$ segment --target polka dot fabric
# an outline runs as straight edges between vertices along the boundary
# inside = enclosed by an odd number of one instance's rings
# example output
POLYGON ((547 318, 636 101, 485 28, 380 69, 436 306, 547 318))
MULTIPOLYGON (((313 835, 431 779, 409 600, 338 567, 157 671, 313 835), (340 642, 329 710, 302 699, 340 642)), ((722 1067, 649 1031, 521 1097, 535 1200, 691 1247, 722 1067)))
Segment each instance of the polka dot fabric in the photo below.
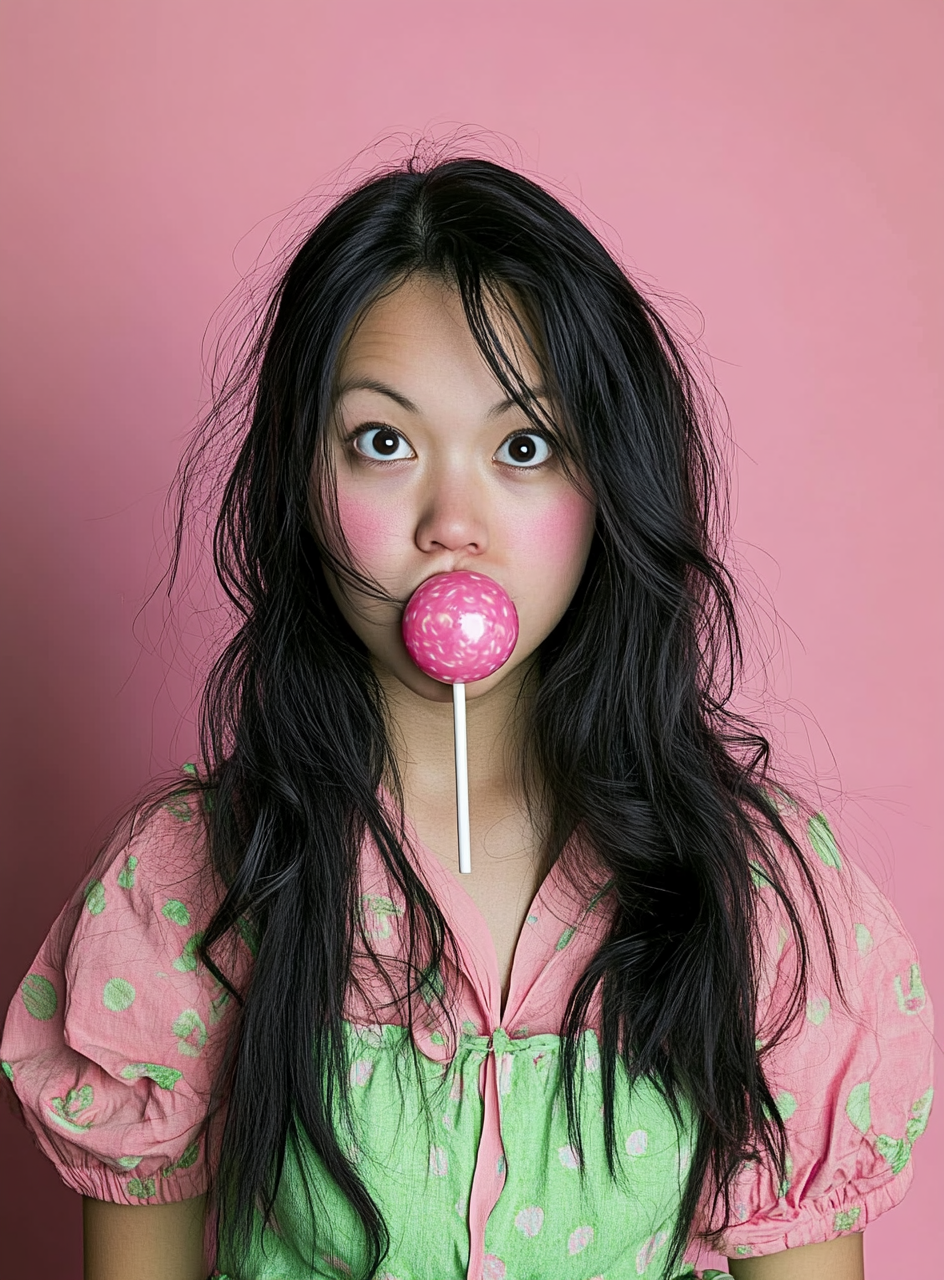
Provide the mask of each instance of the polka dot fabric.
MULTIPOLYGON (((203 1137, 209 1082, 217 1067, 230 1006, 228 994, 197 964, 196 947, 215 894, 206 895, 196 802, 180 796, 131 838, 61 914, 9 1009, 2 1049, 5 1073, 12 1080, 38 1142, 73 1189, 92 1198, 132 1204, 172 1201, 201 1194, 207 1183, 203 1137)), ((237 973, 244 970, 250 955, 241 942, 233 957, 237 973)))
MULTIPOLYGON (((461 971, 432 976, 434 986, 448 986, 459 1034, 427 1017, 415 1027, 415 1056, 384 981, 366 968, 346 1010, 345 1034, 353 1120, 349 1154, 386 1217, 392 1240, 382 1280, 636 1280, 661 1280, 695 1132, 689 1117, 678 1130, 656 1091, 644 1084, 617 1094, 618 1179, 607 1175, 601 1127, 600 1051, 594 1022, 580 1040, 582 1159, 571 1142, 560 1094, 560 1021, 570 988, 605 932, 610 906, 604 886, 584 904, 575 904, 563 858, 541 886, 524 923, 503 1009, 493 946, 484 923, 459 881, 417 843, 417 863, 458 939, 461 971)), ((39 1143, 71 1188, 96 1198, 130 1204, 160 1203, 200 1194, 208 1183, 202 1124, 230 1013, 225 993, 200 964, 195 950, 218 895, 202 864, 200 824, 193 800, 179 796, 110 858, 61 916, 10 1006, 2 1047, 3 1065, 39 1143)), ((765 1054, 763 1040, 789 981, 795 957, 779 904, 759 873, 756 880, 761 920, 762 988, 757 1040, 789 1139, 788 1175, 780 1182, 760 1163, 745 1166, 735 1188, 735 1221, 724 1232, 729 1257, 762 1255, 860 1230, 903 1196, 911 1176, 911 1153, 930 1113, 930 1007, 914 948, 886 900, 841 853, 824 818, 798 825, 833 921, 846 1001, 835 990, 813 925, 813 971, 805 1015, 779 1046, 765 1054)), ((259 1222, 246 1257, 220 1260, 219 1276, 232 1280, 345 1280, 364 1262, 358 1224, 311 1152, 303 1146, 288 1155, 275 1211, 279 1232, 259 1222), (324 1208, 313 1222, 307 1192, 324 1208)), ((401 954, 404 906, 369 846, 363 854, 361 920, 374 948, 392 959, 401 954)), ((252 962, 249 935, 233 944, 232 965, 243 976, 252 962)), ((704 1275, 695 1248, 674 1277, 704 1275)), ((716 1227, 703 1206, 699 1226, 716 1227)))

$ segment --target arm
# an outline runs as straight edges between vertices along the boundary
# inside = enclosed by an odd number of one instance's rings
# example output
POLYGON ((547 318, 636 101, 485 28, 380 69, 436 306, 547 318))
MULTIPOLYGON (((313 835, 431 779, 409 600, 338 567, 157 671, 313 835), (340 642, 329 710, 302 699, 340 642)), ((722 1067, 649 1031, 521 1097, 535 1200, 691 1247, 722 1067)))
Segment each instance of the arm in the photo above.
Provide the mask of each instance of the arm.
POLYGON ((762 1257, 749 1259, 729 1260, 729 1269, 735 1280, 864 1280, 862 1232, 838 1237, 828 1242, 787 1250, 762 1257))
POLYGON ((110 1203, 84 1198, 84 1280, 126 1280, 131 1275, 137 1280, 206 1280, 208 1272, 204 1248, 205 1198, 200 1197, 179 1202, 149 1206, 135 1206, 110 1203))

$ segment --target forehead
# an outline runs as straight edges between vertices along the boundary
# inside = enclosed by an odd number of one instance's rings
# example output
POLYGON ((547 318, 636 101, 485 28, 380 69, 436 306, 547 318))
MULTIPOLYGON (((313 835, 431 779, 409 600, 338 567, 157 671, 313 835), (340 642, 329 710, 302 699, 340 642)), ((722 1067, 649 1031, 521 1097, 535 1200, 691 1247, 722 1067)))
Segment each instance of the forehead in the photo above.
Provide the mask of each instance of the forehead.
MULTIPOLYGON (((449 374, 494 395, 497 382, 470 329, 457 288, 446 281, 415 274, 370 305, 358 319, 344 345, 338 365, 338 382, 341 387, 346 379, 372 373, 379 376, 419 378, 449 374)), ((519 327, 522 322, 514 320, 494 302, 485 306, 491 326, 525 382, 533 386, 540 378, 540 368, 519 327)))

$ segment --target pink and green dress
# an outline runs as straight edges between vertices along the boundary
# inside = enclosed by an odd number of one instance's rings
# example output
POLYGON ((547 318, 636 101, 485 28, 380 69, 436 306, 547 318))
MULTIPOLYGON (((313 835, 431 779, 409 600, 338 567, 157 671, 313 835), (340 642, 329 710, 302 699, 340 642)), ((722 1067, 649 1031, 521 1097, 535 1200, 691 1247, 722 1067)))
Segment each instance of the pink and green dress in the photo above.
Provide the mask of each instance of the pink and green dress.
MULTIPOLYGON (((607 927, 607 895, 576 902, 563 858, 544 881, 521 929, 504 1009, 495 954, 486 924, 457 879, 418 844, 417 863, 455 933, 462 971, 444 976, 455 996, 457 1039, 431 1016, 414 1029, 415 1055, 382 982, 367 975, 345 1021, 354 1120, 349 1152, 389 1224, 391 1245, 382 1280, 622 1280, 661 1276, 689 1158, 692 1126, 680 1132, 654 1088, 643 1085, 617 1103, 618 1178, 607 1173, 603 1144, 598 1039, 592 1024, 581 1037, 583 1168, 569 1141, 559 1082, 560 1027, 567 996, 607 927)), ((232 1003, 197 958, 196 946, 220 893, 204 866, 196 802, 180 799, 143 825, 59 918, 9 1010, 2 1045, 3 1064, 38 1143, 71 1188, 89 1197, 126 1204, 157 1204, 200 1195, 209 1181, 203 1129, 232 1003)), ((926 1126, 930 1105, 931 1014, 912 943, 886 898, 840 853, 822 816, 804 830, 833 922, 848 1008, 828 983, 825 950, 812 921, 813 975, 805 1016, 764 1062, 789 1136, 789 1170, 782 1184, 759 1162, 745 1165, 734 1190, 737 1222, 725 1232, 721 1250, 731 1257, 767 1254, 860 1230, 903 1197, 911 1179, 911 1146, 926 1126)), ((308 1149, 287 1160, 272 1222, 258 1228, 250 1256, 218 1260, 228 1280, 344 1280, 363 1265, 359 1225, 308 1149)), ((775 895, 756 877, 764 931, 759 1041, 790 979, 794 946, 775 895)), ((395 972, 403 910, 375 852, 364 847, 361 907, 373 943, 395 972)), ((694 1247, 680 1274, 695 1277, 701 1256, 694 1247)), ((245 971, 252 962, 250 948, 240 941, 237 965, 245 971)))

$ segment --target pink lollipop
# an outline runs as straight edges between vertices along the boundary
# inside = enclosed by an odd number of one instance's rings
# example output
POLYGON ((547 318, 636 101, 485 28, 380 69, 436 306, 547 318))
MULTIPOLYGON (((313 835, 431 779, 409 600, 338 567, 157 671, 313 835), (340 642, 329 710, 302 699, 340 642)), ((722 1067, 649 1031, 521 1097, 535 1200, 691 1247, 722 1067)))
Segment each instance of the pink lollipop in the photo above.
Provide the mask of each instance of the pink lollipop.
POLYGON ((484 679, 498 669, 509 659, 518 637, 518 617, 512 600, 500 585, 487 576, 469 570, 434 575, 419 586, 408 603, 402 621, 403 638, 411 658, 424 673, 453 687, 458 836, 460 873, 471 872, 465 696, 464 684, 484 679))
POLYGON ((404 641, 415 664, 434 679, 450 684, 474 682, 485 678, 501 667, 509 657, 517 640, 518 622, 515 606, 503 588, 491 578, 470 570, 434 575, 419 586, 407 604, 402 623, 404 641))

